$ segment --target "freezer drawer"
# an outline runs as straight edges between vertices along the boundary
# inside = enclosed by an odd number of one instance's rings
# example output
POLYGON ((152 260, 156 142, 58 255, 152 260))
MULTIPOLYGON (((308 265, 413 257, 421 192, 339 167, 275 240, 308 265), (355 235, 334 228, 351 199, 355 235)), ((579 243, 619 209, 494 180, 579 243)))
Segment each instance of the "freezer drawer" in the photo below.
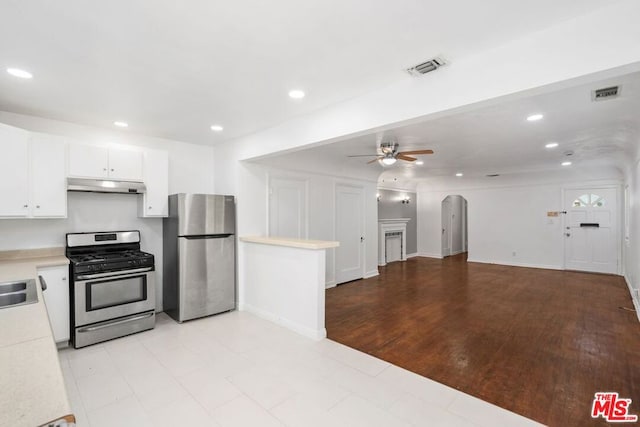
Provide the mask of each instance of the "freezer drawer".
POLYGON ((176 320, 183 321, 231 310, 235 308, 235 235, 218 235, 217 236, 195 237, 178 237, 178 311, 176 320))
POLYGON ((175 195, 170 196, 169 203, 170 217, 177 218, 177 236, 198 236, 220 234, 235 234, 235 201, 234 196, 180 193, 175 195))

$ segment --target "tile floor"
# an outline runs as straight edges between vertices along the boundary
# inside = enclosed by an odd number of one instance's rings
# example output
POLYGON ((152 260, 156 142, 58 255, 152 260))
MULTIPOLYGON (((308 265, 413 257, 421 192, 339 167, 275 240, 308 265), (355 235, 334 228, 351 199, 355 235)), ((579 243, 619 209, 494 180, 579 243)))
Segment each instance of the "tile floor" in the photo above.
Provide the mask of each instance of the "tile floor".
POLYGON ((181 324, 160 313, 154 330, 78 350, 64 349, 59 352, 69 396, 79 427, 210 426, 230 427, 235 426, 367 426, 528 426, 539 425, 532 421, 365 354, 329 340, 314 341, 245 312, 233 312, 181 324))

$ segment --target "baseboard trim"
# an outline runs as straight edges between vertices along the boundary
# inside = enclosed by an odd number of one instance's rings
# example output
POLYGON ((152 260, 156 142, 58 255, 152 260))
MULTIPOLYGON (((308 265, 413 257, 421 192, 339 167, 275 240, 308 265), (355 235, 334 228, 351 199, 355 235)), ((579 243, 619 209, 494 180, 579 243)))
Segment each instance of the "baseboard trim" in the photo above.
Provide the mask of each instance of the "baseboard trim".
POLYGON ((626 283, 629 290, 632 301, 633 304, 635 309, 638 320, 640 323, 640 301, 638 301, 638 292, 633 292, 635 291, 631 284, 631 282, 627 275, 626 274, 622 277, 624 277, 626 283))
POLYGON ((407 259, 419 256, 419 253, 415 252, 417 253, 407 254, 406 257, 407 259))
POLYGON ((439 259, 443 259, 443 256, 440 254, 430 253, 422 252, 418 252, 416 256, 423 257, 434 258, 439 259))
POLYGON ((365 273, 364 278, 365 279, 366 279, 380 275, 378 269, 374 269, 376 270, 371 270, 365 273))
POLYGON ((487 264, 492 264, 508 266, 529 268, 533 268, 555 270, 565 270, 562 266, 555 265, 551 265, 528 263, 510 262, 491 260, 483 260, 467 258, 467 262, 471 262, 487 264))
POLYGON ((325 283, 325 289, 332 288, 336 286, 337 286, 337 284, 335 280, 333 280, 325 283))
POLYGON ((270 312, 258 308, 246 303, 240 303, 238 306, 239 311, 245 311, 255 315, 265 320, 270 321, 293 331, 304 336, 318 341, 324 339, 327 335, 325 327, 318 330, 312 329, 287 319, 278 316, 270 312))
POLYGON ((462 250, 459 251, 451 252, 452 253, 448 256, 460 255, 459 254, 466 252, 462 250))

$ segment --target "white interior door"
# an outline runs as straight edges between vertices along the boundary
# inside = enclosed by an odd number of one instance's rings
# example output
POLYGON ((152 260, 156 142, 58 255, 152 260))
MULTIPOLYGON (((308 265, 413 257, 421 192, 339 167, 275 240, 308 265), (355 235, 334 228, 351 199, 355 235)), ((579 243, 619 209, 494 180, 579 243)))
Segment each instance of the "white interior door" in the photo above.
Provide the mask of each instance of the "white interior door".
POLYGON ((277 178, 270 179, 269 198, 269 235, 277 237, 285 237, 301 239, 307 238, 307 186, 306 181, 293 179, 277 178))
POLYGON ((362 188, 337 185, 336 190, 336 238, 341 244, 335 251, 336 283, 342 283, 362 278, 364 274, 364 192, 362 188))
POLYGON ((451 248, 452 244, 451 233, 451 217, 452 215, 451 202, 449 198, 446 198, 442 203, 442 222, 441 220, 442 228, 442 256, 445 257, 451 255, 451 248))
POLYGON ((564 199, 567 213, 565 220, 565 268, 571 270, 618 274, 619 236, 617 221, 618 209, 617 192, 615 188, 594 188, 592 189, 565 189, 564 199))

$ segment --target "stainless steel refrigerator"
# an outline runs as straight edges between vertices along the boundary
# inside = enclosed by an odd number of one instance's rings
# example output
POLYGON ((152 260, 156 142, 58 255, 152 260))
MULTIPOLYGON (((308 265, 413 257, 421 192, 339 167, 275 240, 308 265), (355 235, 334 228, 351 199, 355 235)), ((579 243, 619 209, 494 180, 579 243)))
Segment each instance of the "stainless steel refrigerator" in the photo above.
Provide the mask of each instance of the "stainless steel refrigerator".
POLYGON ((169 215, 163 222, 163 304, 164 312, 179 322, 228 311, 235 308, 236 290, 235 257, 235 196, 181 193, 169 196, 169 215))

